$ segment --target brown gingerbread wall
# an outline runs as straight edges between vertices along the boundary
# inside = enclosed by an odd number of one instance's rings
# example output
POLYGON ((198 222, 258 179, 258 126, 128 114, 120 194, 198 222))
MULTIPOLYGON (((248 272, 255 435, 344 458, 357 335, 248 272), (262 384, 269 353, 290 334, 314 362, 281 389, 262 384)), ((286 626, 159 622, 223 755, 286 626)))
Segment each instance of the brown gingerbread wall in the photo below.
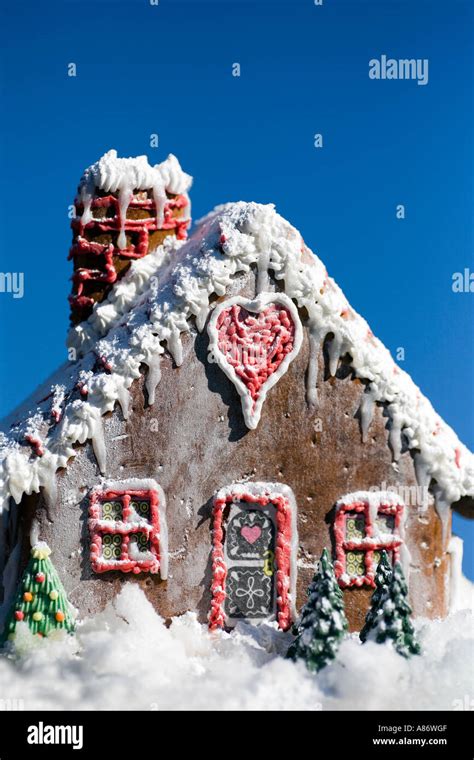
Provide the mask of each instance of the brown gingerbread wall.
MULTIPOLYGON (((40 498, 38 512, 41 522, 41 538, 49 542, 54 552, 53 558, 73 602, 83 615, 101 609, 119 590, 123 583, 138 583, 161 614, 166 617, 194 609, 205 622, 210 600, 211 499, 216 489, 242 479, 283 482, 293 488, 298 506, 298 608, 304 603, 306 588, 322 549, 332 543, 331 523, 335 501, 346 492, 400 485, 417 487, 411 453, 404 451, 397 468, 393 467, 383 407, 376 408, 366 444, 362 442, 357 414, 364 385, 351 377, 349 365, 342 363, 336 378, 325 377, 325 356, 320 352, 319 408, 311 411, 306 404, 305 376, 308 362, 308 341, 306 330, 303 347, 287 373, 269 393, 258 428, 251 432, 244 426, 239 398, 233 386, 216 365, 207 362, 207 333, 184 337, 184 362, 178 369, 167 354, 163 359, 161 380, 153 407, 145 406, 143 377, 133 385, 130 418, 124 421, 119 407, 104 419, 108 461, 106 477, 113 479, 155 477, 166 494, 169 537, 169 579, 165 582, 154 576, 132 576, 114 572, 94 576, 88 559, 87 494, 100 478, 91 444, 79 448, 78 455, 58 477, 58 502, 47 516, 40 498)), ((414 614, 429 617, 443 616, 447 613, 449 565, 439 519, 432 504, 423 516, 413 503, 407 509, 406 540, 411 556, 409 587, 414 614)), ((345 591, 346 609, 352 630, 360 628, 371 593, 369 589, 345 591)), ((234 294, 240 291, 253 296, 254 286, 252 279, 235 283, 234 294)))

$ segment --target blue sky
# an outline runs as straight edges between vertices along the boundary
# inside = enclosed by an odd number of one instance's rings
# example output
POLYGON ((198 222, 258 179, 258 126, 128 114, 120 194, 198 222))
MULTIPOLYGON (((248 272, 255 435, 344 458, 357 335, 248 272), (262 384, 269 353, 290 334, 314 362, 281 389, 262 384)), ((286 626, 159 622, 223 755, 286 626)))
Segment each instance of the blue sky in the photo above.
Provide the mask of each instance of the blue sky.
MULTIPOLYGON (((0 11, 3 30, 0 57, 0 93, 3 117, 0 132, 0 214, 2 271, 24 271, 26 292, 22 300, 0 293, 2 387, 0 416, 13 408, 64 359, 71 267, 67 259, 70 237, 68 207, 83 169, 112 146, 122 155, 148 154, 154 163, 175 152, 186 170, 196 178, 191 194, 195 219, 222 202, 241 199, 275 203, 278 211, 301 230, 308 245, 318 253, 350 300, 392 352, 405 348, 404 367, 466 444, 473 445, 473 346, 472 294, 451 292, 452 273, 473 267, 473 6, 470 0, 361 0, 327 0, 315 7, 313 0, 214 2, 163 0, 153 7, 148 0, 75 0, 41 3, 24 0, 0 11), (414 81, 375 81, 368 78, 368 61, 384 54, 394 58, 429 58, 429 83, 421 87, 414 81), (313 134, 323 134, 323 149, 314 148, 313 134), (405 204, 405 220, 396 219, 397 204, 405 204), (159 134, 159 149, 150 148, 151 133, 159 134), (71 61, 77 65, 77 77, 66 76, 71 61), (231 76, 234 62, 241 64, 241 77, 231 76)), ((455 516, 455 530, 467 539, 465 570, 473 577, 472 526, 455 516)))

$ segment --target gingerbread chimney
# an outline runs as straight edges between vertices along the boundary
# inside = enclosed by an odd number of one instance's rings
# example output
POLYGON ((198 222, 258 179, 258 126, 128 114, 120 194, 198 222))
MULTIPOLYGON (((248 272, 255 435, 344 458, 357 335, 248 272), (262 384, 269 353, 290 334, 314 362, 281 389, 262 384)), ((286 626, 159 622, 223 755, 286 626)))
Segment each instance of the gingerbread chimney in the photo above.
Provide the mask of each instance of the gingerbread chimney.
POLYGON ((151 167, 146 156, 131 158, 118 158, 116 150, 111 150, 85 171, 79 185, 75 203, 76 215, 72 222, 73 240, 69 256, 73 261, 72 291, 69 298, 71 306, 71 323, 75 325, 88 318, 95 304, 104 299, 116 281, 122 277, 135 259, 141 258, 157 248, 167 236, 174 235, 179 239, 185 239, 190 221, 190 202, 187 194, 193 179, 183 172, 176 157, 171 154, 160 164, 151 167))

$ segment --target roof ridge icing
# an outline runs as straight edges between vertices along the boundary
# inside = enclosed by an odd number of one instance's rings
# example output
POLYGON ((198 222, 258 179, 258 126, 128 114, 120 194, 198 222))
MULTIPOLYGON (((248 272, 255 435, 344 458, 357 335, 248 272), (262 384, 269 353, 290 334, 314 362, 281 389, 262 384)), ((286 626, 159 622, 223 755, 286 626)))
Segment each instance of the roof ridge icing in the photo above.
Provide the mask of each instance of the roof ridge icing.
POLYGON ((474 495, 474 457, 437 414, 407 373, 397 366, 388 350, 372 333, 366 321, 352 309, 338 285, 328 275, 322 262, 306 247, 299 232, 276 212, 273 205, 241 202, 220 206, 200 221, 187 242, 169 239, 153 253, 134 263, 125 277, 115 286, 105 303, 96 306, 90 318, 70 332, 69 343, 80 358, 69 366, 63 382, 51 389, 51 394, 26 415, 0 440, 0 504, 6 505, 10 496, 18 503, 24 493, 29 494, 43 487, 47 496, 54 499, 54 472, 76 454, 74 444, 91 439, 101 473, 106 473, 106 452, 101 415, 113 410, 117 400, 127 418, 130 386, 139 376, 142 363, 148 367, 146 386, 152 404, 160 378, 160 359, 166 347, 178 366, 183 362, 181 335, 195 328, 202 331, 212 308, 209 297, 225 295, 235 276, 257 267, 260 287, 265 289, 269 270, 298 307, 307 309, 310 353, 307 377, 307 398, 310 405, 318 404, 318 355, 324 338, 331 332, 334 336, 328 345, 330 374, 335 375, 340 357, 349 353, 354 374, 367 382, 360 410, 363 439, 367 436, 376 402, 385 403, 390 422, 389 437, 395 468, 402 449, 402 433, 410 449, 414 450, 415 465, 419 484, 427 486, 435 479, 438 510, 443 517, 450 505, 466 495, 474 495))

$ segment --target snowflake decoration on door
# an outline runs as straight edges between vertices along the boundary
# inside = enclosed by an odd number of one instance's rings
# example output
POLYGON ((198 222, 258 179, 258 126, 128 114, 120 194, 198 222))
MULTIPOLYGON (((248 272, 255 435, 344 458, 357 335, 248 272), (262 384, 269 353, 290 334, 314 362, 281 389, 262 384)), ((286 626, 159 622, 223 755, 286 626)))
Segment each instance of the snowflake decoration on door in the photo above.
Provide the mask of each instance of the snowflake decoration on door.
POLYGON ((259 618, 271 615, 274 607, 273 594, 273 584, 270 576, 265 575, 261 569, 252 567, 240 567, 236 566, 230 570, 227 580, 227 594, 225 604, 226 613, 231 618, 259 618))

